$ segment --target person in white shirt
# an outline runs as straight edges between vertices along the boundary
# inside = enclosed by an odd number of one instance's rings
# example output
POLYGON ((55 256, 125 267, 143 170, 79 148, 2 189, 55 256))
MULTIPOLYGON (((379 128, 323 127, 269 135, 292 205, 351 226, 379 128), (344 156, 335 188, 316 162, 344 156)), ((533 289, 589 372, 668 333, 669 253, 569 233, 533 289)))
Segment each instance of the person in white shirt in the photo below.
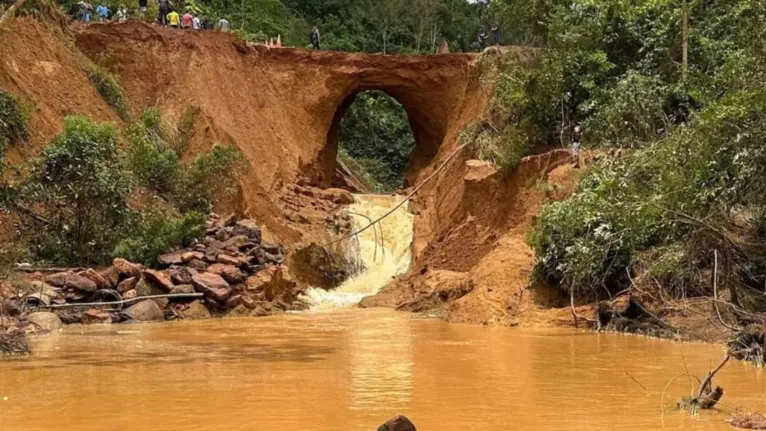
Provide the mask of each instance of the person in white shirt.
POLYGON ((195 30, 199 30, 201 29, 201 25, 199 17, 196 15, 194 15, 193 22, 193 29, 195 30))

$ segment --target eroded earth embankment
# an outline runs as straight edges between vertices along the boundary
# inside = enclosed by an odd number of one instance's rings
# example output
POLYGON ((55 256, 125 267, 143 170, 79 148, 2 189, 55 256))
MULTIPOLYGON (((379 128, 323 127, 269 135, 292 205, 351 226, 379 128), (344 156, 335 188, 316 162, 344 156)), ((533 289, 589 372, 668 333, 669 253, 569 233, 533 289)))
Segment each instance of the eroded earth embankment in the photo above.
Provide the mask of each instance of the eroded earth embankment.
MULTIPOLYGON (((272 49, 243 42, 232 35, 210 32, 182 32, 138 22, 61 28, 29 19, 13 21, 8 33, 1 35, 0 87, 15 92, 35 105, 30 126, 34 134, 28 146, 12 151, 17 160, 34 155, 61 127, 65 114, 85 114, 97 120, 122 122, 90 85, 85 71, 90 61, 117 75, 134 117, 149 107, 159 107, 164 117, 177 123, 190 107, 199 108, 187 160, 218 142, 238 147, 250 163, 250 172, 243 180, 240 198, 218 209, 253 218, 264 228, 264 238, 284 243, 289 250, 308 243, 328 240, 327 225, 347 201, 345 193, 331 189, 336 173, 339 122, 359 91, 382 90, 398 100, 407 112, 416 142, 406 173, 405 185, 411 188, 432 174, 460 145, 460 132, 486 112, 487 90, 481 85, 474 55, 394 56, 307 51, 298 49, 272 49)), ((571 185, 568 155, 563 150, 528 158, 512 176, 501 175, 488 164, 474 160, 467 149, 457 154, 416 196, 410 207, 415 216, 412 266, 409 272, 376 296, 363 301, 366 306, 379 305, 414 311, 437 310, 451 321, 504 324, 517 322, 525 309, 526 321, 535 322, 539 302, 523 296, 534 256, 524 240, 544 199, 566 194, 571 185)))

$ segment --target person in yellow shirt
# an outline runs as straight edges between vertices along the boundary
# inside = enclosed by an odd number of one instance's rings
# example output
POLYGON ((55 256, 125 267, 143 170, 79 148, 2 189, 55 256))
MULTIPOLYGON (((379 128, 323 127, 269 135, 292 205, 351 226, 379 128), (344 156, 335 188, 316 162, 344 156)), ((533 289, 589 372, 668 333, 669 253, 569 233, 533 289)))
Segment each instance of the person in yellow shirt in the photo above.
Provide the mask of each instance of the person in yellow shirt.
POLYGON ((167 20, 170 27, 176 28, 180 28, 180 15, 173 9, 171 9, 171 12, 167 14, 167 20))

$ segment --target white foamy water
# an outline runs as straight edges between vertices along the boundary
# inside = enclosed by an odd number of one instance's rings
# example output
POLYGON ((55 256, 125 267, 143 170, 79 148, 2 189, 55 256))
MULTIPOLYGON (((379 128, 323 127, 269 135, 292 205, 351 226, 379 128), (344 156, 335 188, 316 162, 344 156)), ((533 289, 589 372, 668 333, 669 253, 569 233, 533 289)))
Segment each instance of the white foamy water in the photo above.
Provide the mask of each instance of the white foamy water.
MULTIPOLYGON (((356 306, 362 298, 376 294, 396 276, 405 273, 411 262, 411 245, 413 237, 413 215, 408 212, 408 202, 375 226, 359 234, 359 253, 365 268, 363 272, 349 279, 336 289, 329 291, 318 288, 310 288, 307 292, 307 298, 313 305, 312 310, 323 310, 356 306)), ((348 208, 354 224, 353 229, 358 230, 368 225, 371 220, 376 220, 401 202, 402 197, 382 195, 355 195, 356 202, 348 208)))

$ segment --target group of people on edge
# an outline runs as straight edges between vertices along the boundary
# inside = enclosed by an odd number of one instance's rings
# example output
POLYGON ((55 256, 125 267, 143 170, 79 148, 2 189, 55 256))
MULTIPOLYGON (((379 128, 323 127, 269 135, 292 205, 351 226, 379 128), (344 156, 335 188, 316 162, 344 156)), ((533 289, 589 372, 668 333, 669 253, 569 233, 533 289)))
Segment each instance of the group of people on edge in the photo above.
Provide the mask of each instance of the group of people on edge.
MULTIPOLYGON (((487 33, 486 29, 482 27, 479 31, 477 38, 479 52, 483 51, 486 47, 487 43, 487 39, 491 36, 487 33)), ((500 45, 500 25, 496 22, 492 25, 491 30, 492 44, 496 46, 500 45)))
MULTIPOLYGON (((192 13, 191 8, 187 6, 187 10, 182 16, 177 12, 169 0, 159 0, 159 9, 156 23, 174 28, 200 30, 212 30, 214 27, 211 20, 207 17, 200 18, 196 13, 192 13)), ((222 18, 218 22, 217 29, 222 32, 229 32, 230 28, 229 23, 226 19, 222 18)))
MULTIPOLYGON (((199 30, 210 30, 214 29, 214 25, 210 19, 206 17, 200 19, 198 15, 192 12, 190 7, 187 7, 187 11, 182 16, 177 12, 169 0, 158 0, 159 12, 155 23, 176 28, 192 29, 199 30)), ((124 5, 120 5, 114 14, 104 1, 95 10, 96 17, 100 23, 108 22, 113 19, 119 22, 125 22, 129 17, 129 11, 124 5)), ((79 9, 80 20, 85 23, 90 23, 93 19, 93 6, 89 3, 85 1, 80 1, 77 5, 79 9)), ((216 27, 222 32, 229 32, 230 28, 229 21, 222 17, 218 22, 216 27)), ((148 0, 138 0, 139 12, 144 17, 148 11, 148 0)))

